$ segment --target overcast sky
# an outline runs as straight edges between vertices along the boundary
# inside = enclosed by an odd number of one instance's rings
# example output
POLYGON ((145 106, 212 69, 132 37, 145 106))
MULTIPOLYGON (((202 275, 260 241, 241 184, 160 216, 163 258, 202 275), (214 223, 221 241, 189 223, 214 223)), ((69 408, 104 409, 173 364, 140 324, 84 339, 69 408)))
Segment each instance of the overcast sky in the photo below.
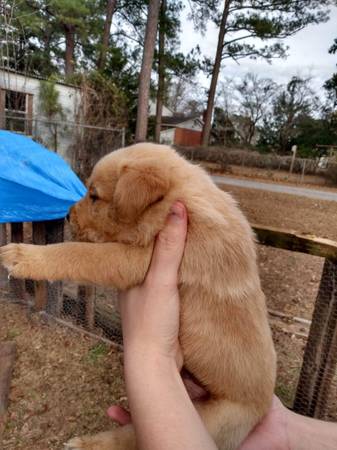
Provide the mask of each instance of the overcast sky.
MULTIPOLYGON (((274 59, 271 65, 261 59, 255 60, 245 59, 241 60, 239 65, 233 61, 227 60, 221 71, 220 79, 225 77, 236 78, 241 78, 245 73, 250 72, 256 73, 262 76, 271 78, 278 83, 286 83, 294 75, 311 76, 313 79, 313 85, 318 91, 327 79, 336 71, 337 55, 330 55, 328 51, 337 35, 337 7, 331 7, 330 21, 317 25, 309 26, 295 35, 283 41, 289 47, 287 59, 274 59)), ((217 43, 217 38, 218 30, 213 26, 209 26, 207 33, 204 37, 194 31, 192 22, 187 21, 185 16, 182 22, 183 24, 183 30, 181 42, 183 52, 187 52, 198 44, 202 50, 203 54, 214 59, 217 43)), ((210 81, 201 75, 200 80, 205 87, 208 87, 210 81)))

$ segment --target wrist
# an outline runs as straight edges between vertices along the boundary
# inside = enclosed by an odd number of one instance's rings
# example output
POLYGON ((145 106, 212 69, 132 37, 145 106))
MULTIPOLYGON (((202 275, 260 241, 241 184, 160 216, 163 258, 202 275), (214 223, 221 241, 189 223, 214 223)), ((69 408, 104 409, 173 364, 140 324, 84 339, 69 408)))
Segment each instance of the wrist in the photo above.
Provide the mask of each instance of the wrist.
POLYGON ((182 356, 181 351, 178 345, 174 348, 149 343, 145 344, 137 342, 131 343, 129 342, 124 345, 124 364, 130 367, 139 365, 148 367, 173 366, 180 372, 182 365, 182 356))
POLYGON ((175 356, 173 353, 164 351, 162 349, 155 346, 149 346, 136 345, 132 346, 127 346, 124 351, 124 365, 126 370, 130 369, 134 371, 142 370, 142 372, 146 371, 155 370, 178 370, 175 356))

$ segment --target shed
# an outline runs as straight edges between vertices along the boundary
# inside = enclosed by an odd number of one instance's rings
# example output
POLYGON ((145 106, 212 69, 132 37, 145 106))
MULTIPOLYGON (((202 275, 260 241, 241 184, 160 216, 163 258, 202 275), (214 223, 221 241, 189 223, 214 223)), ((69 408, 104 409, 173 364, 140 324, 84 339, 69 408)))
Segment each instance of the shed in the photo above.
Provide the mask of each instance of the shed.
POLYGON ((192 146, 201 145, 203 123, 199 115, 184 116, 180 115, 173 116, 162 116, 162 130, 160 136, 160 142, 164 144, 188 146, 192 146))

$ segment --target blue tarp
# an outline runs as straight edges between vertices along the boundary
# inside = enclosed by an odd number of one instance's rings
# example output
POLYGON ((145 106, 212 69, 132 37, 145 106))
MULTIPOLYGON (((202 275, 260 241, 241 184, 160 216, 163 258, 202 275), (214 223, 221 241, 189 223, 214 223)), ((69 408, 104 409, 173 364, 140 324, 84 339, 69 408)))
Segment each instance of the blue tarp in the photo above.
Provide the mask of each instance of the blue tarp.
POLYGON ((69 166, 61 157, 25 136, 11 132, 0 130, 0 223, 49 220, 62 218, 66 216, 70 207, 85 195, 86 188, 69 166))

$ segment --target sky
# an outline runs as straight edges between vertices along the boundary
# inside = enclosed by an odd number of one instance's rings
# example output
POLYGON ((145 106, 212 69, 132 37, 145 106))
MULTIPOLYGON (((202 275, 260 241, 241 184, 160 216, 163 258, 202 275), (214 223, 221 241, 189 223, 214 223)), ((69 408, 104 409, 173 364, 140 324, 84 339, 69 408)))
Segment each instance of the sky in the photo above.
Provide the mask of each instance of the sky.
MULTIPOLYGON (((289 47, 287 59, 274 59, 271 65, 261 59, 254 60, 246 59, 241 60, 239 66, 235 61, 226 60, 221 70, 220 80, 227 77, 236 79, 240 79, 248 72, 252 72, 264 77, 271 78, 276 82, 280 84, 286 84, 292 76, 297 75, 305 77, 312 77, 312 84, 316 91, 322 91, 322 86, 327 79, 336 71, 337 55, 330 55, 328 51, 337 36, 337 7, 331 7, 330 19, 328 22, 310 26, 302 30, 295 35, 282 41, 289 47)), ((183 25, 183 31, 181 41, 182 50, 185 54, 198 44, 199 44, 203 54, 214 59, 217 43, 218 30, 213 26, 209 26, 207 32, 203 37, 194 31, 192 22, 187 21, 187 11, 185 11, 185 15, 182 21, 183 25)), ((210 80, 200 74, 200 81, 204 87, 209 87, 210 80)))

